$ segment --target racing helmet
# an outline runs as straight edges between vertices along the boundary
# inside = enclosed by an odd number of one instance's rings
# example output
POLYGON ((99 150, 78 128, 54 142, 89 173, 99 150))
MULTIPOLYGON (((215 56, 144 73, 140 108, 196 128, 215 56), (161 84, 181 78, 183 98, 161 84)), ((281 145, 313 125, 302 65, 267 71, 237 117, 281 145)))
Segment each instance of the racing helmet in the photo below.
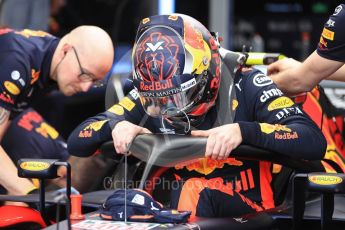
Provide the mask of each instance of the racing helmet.
POLYGON ((132 54, 133 85, 137 90, 140 96, 140 100, 146 113, 153 117, 181 117, 185 115, 196 118, 205 115, 208 110, 214 105, 218 94, 221 74, 220 73, 220 65, 219 44, 216 38, 199 22, 193 18, 185 15, 177 14, 172 15, 158 15, 143 19, 140 24, 138 29, 132 54))

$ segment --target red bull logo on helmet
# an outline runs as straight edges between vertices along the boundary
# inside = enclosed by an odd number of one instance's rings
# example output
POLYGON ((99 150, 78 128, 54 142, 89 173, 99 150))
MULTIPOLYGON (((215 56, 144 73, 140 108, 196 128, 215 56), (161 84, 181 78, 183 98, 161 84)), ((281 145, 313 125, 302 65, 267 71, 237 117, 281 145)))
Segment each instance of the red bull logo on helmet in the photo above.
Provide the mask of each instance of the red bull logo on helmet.
POLYGON ((139 90, 142 91, 158 91, 170 89, 175 87, 174 86, 172 83, 171 79, 169 79, 165 81, 159 81, 147 82, 141 81, 140 83, 139 90))

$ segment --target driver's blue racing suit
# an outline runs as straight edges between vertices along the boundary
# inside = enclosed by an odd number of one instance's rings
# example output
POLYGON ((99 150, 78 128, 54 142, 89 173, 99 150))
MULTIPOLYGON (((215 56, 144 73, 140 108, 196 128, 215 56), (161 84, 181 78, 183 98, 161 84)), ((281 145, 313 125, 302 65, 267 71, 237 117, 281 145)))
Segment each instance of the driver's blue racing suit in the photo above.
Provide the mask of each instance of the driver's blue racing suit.
MULTIPOLYGON (((235 121, 239 124, 243 139, 243 144, 248 144, 274 151, 287 156, 309 160, 315 160, 322 159, 325 152, 326 142, 321 132, 305 113, 278 89, 271 79, 256 70, 246 69, 235 77, 235 85, 237 100, 232 100, 232 107, 236 110, 235 121)), ((221 161, 202 158, 188 164, 176 166, 176 173, 179 180, 183 181, 183 186, 173 192, 171 199, 173 208, 192 211, 195 216, 209 217, 236 216, 274 207, 273 192, 271 186, 271 163, 262 161, 239 160, 231 157, 230 153, 230 158, 221 161)), ((116 123, 125 120, 142 125, 154 133, 173 133, 178 131, 167 123, 162 127, 161 120, 157 118, 147 117, 141 105, 137 92, 133 89, 126 97, 106 111, 88 119, 81 124, 73 131, 68 140, 68 150, 70 154, 82 157, 89 156, 96 152, 101 144, 112 139, 111 132, 116 123)), ((204 119, 195 129, 207 130, 211 128, 217 116, 217 110, 215 106, 206 115, 204 119)))

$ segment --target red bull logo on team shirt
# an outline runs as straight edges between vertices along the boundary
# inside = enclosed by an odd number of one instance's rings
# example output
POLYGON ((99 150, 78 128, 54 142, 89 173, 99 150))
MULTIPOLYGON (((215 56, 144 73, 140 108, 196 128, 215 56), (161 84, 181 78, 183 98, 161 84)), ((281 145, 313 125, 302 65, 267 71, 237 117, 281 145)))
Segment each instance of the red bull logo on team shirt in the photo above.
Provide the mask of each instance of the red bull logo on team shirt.
POLYGON ((90 130, 82 130, 82 132, 81 130, 78 136, 78 137, 83 138, 87 138, 92 137, 92 132, 94 131, 90 130))
POLYGON ((32 69, 32 78, 30 82, 31 85, 35 83, 39 78, 40 74, 40 71, 35 71, 37 70, 32 69))
POLYGON ((5 92, 2 92, 0 95, 0 100, 1 100, 8 103, 13 104, 14 104, 14 100, 10 97, 10 95, 5 92))

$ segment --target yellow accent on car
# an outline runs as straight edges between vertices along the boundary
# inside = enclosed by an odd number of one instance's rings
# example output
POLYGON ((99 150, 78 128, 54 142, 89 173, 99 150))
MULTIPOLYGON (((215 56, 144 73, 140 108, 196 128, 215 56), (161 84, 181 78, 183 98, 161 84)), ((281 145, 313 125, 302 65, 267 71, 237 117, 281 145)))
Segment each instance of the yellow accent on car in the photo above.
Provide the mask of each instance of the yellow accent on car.
POLYGON ((48 168, 49 168, 50 164, 46 162, 34 161, 25 161, 27 162, 23 162, 20 164, 20 168, 25 169, 23 170, 34 171, 42 171, 48 168))
POLYGON ((311 182, 315 184, 322 185, 333 185, 338 184, 342 182, 342 178, 337 176, 329 175, 312 175, 314 176, 309 176, 308 179, 311 182))

